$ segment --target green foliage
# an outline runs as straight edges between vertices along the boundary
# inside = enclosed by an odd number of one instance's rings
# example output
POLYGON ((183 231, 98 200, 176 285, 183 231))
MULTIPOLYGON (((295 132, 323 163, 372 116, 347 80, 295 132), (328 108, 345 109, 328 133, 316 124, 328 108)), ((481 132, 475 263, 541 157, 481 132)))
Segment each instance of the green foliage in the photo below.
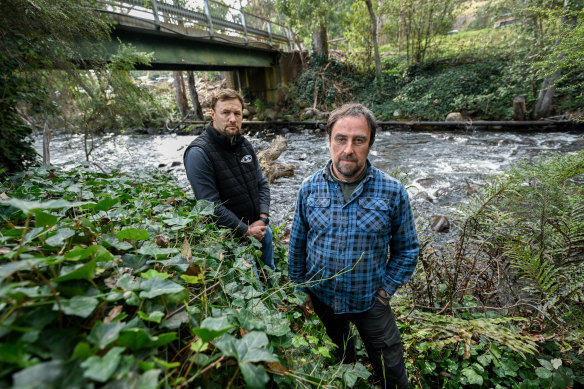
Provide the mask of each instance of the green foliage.
POLYGON ((399 51, 405 52, 408 64, 423 62, 432 40, 436 35, 445 33, 450 30, 454 19, 454 11, 461 1, 455 0, 433 0, 429 1, 415 0, 393 0, 384 2, 380 10, 380 15, 389 15, 388 22, 385 26, 385 34, 389 37, 393 37, 395 46, 397 46, 399 51))
POLYGON ((316 59, 312 60, 307 68, 295 79, 294 84, 293 92, 288 94, 291 98, 292 111, 299 111, 304 108, 313 106, 321 110, 331 110, 352 99, 351 96, 352 85, 355 81, 354 74, 350 75, 349 70, 340 63, 336 61, 324 63, 316 59))
MULTIPOLYGON (((364 1, 358 1, 351 3, 351 8, 343 23, 343 35, 344 39, 341 47, 346 54, 348 61, 361 71, 370 71, 374 63, 372 56, 372 46, 371 21, 367 7, 364 1)), ((376 9, 377 2, 373 1, 372 4, 376 9)))
POLYGON ((276 10, 287 18, 287 24, 294 32, 299 41, 309 47, 312 43, 312 36, 315 30, 326 27, 329 36, 333 37, 341 35, 342 29, 342 22, 346 14, 348 14, 352 1, 312 0, 275 0, 276 10))
POLYGON ((18 0, 8 0, 0 2, 0 11, 3 21, 0 31, 0 113, 0 134, 3 140, 0 161, 0 172, 14 172, 25 168, 35 161, 35 153, 28 138, 31 128, 30 123, 26 123, 20 115, 17 109, 20 103, 25 103, 41 116, 50 114, 54 109, 42 75, 38 77, 34 71, 41 68, 51 68, 72 69, 72 60, 78 60, 79 56, 72 45, 75 39, 86 38, 90 41, 107 38, 108 24, 101 17, 97 17, 91 8, 95 3, 91 0, 79 0, 74 7, 68 0, 40 0, 33 2, 18 0))
POLYGON ((134 83, 129 73, 136 65, 149 65, 153 53, 141 53, 131 46, 121 43, 117 53, 111 57, 111 61, 103 67, 97 68, 89 72, 85 72, 75 77, 69 85, 70 94, 74 96, 79 115, 72 121, 78 128, 92 132, 100 130, 117 130, 121 128, 138 127, 161 126, 166 113, 150 91, 144 86, 139 86, 134 83), (80 84, 82 89, 78 90, 80 84))
MULTIPOLYGON (((259 268, 262 278, 254 277, 251 267, 260 254, 253 244, 231 239, 229 230, 217 229, 209 217, 214 213, 212 203, 189 200, 171 176, 158 172, 143 172, 102 174, 79 167, 67 171, 35 169, 5 182, 0 189, 8 199, 0 203, 0 323, 0 385, 19 387, 73 387, 100 385, 167 387, 209 385, 240 387, 293 386, 372 387, 366 380, 372 375, 362 364, 338 365, 332 363, 332 345, 318 317, 305 317, 297 307, 305 298, 287 281, 286 248, 281 242, 282 230, 274 228, 277 271, 259 268)), ((583 172, 584 154, 551 160, 536 166, 537 176, 529 169, 528 177, 547 189, 548 218, 562 227, 562 233, 548 232, 564 243, 544 243, 557 269, 549 279, 563 277, 568 288, 548 288, 539 311, 552 312, 548 302, 573 308, 562 317, 573 329, 564 335, 561 349, 550 347, 541 352, 529 325, 538 321, 481 310, 492 290, 479 291, 470 281, 482 282, 466 265, 495 251, 505 253, 503 234, 523 229, 520 216, 506 224, 489 220, 497 215, 496 205, 525 203, 531 212, 542 198, 522 186, 526 174, 514 170, 506 177, 516 177, 517 186, 499 185, 485 189, 487 200, 476 199, 469 207, 470 220, 456 262, 463 264, 457 269, 444 259, 449 273, 433 272, 426 239, 420 269, 405 291, 411 299, 394 299, 393 305, 400 324, 411 382, 421 387, 546 387, 563 387, 583 381, 578 366, 584 332, 577 324, 583 312, 574 304, 584 284, 584 274, 568 269, 582 251, 582 191, 569 182, 583 172), (455 309, 461 302, 467 306, 455 316, 422 312, 418 306, 440 307, 449 300, 455 309), (574 208, 552 208, 550 197, 567 200, 574 208), (426 302, 416 291, 434 295, 434 302, 426 302), (504 194, 522 197, 522 202, 496 196, 504 194), (498 233, 479 232, 487 228, 499 228, 498 233), (429 289, 419 289, 424 277, 429 289), (452 295, 449 285, 458 285, 452 295), (448 277, 460 277, 460 284, 448 277), (477 247, 489 252, 478 254, 477 247)), ((356 339, 359 355, 365 355, 360 339, 356 339)), ((509 267, 521 278, 522 267, 509 267)), ((541 250, 541 241, 534 239, 532 245, 541 250)), ((476 271, 484 273, 483 266, 475 263, 476 271)), ((522 223, 536 223, 534 217, 522 223)))
POLYGON ((430 238, 426 242, 426 248, 420 258, 421 270, 410 284, 412 296, 421 306, 440 307, 451 312, 461 306, 478 310, 494 307, 519 315, 531 315, 534 331, 561 335, 567 326, 574 329, 574 337, 564 335, 567 349, 578 344, 583 328, 579 319, 584 313, 582 306, 584 279, 581 271, 584 242, 584 192, 576 180, 584 174, 584 153, 580 152, 575 154, 553 157, 519 165, 500 177, 496 177, 464 206, 460 208, 460 218, 455 222, 461 233, 457 242, 439 248, 432 246, 430 238))
POLYGON ((229 231, 216 228, 209 217, 214 213, 212 203, 189 200, 170 175, 157 172, 133 172, 131 177, 120 173, 102 174, 79 167, 68 171, 36 169, 6 182, 0 190, 8 199, 0 203, 0 241, 2 245, 0 265, 0 387, 83 387, 97 385, 168 387, 207 385, 262 388, 268 385, 291 386, 298 382, 336 386, 355 385, 359 378, 367 379, 371 374, 360 364, 329 366, 331 345, 319 320, 303 318, 293 286, 286 281, 285 248, 279 239, 282 231, 274 227, 277 272, 259 268, 270 281, 268 286, 254 276, 251 267, 261 253, 251 244, 232 239, 229 231))
POLYGON ((450 389, 465 387, 498 388, 562 388, 571 387, 578 382, 582 383, 582 378, 575 369, 580 361, 576 359, 569 359, 569 365, 561 359, 553 357, 547 354, 541 354, 525 358, 507 347, 494 344, 486 344, 482 343, 455 347, 441 346, 436 347, 433 342, 419 341, 415 339, 408 339, 409 352, 412 357, 407 368, 414 370, 414 378, 419 388, 429 388, 438 387, 450 389))
POLYGON ((18 102, 26 96, 33 99, 45 97, 42 88, 39 92, 20 75, 13 71, 14 65, 9 64, 3 52, 0 55, 0 87, 3 91, 0 101, 0 138, 3 140, 0 145, 0 177, 4 176, 4 173, 19 171, 34 163, 36 159, 36 153, 32 145, 32 141, 29 137, 31 130, 22 120, 19 115, 17 109, 18 102))
POLYGON ((504 59, 484 60, 469 58, 462 58, 454 64, 449 61, 431 61, 409 68, 395 96, 376 106, 375 111, 382 117, 410 118, 434 120, 443 120, 448 113, 455 111, 462 112, 477 119, 510 118, 512 111, 511 103, 514 97, 518 95, 527 96, 527 101, 531 101, 528 87, 523 75, 513 80, 518 74, 519 67, 513 67, 504 59))
POLYGON ((514 96, 525 96, 527 104, 531 104, 535 99, 529 78, 528 66, 503 57, 486 59, 473 57, 465 57, 454 59, 430 61, 406 68, 399 59, 388 57, 383 62, 385 70, 381 79, 382 89, 377 93, 373 73, 361 73, 351 66, 332 60, 324 64, 312 62, 297 78, 294 83, 294 89, 288 94, 292 110, 298 112, 305 108, 314 106, 321 110, 331 110, 347 101, 357 101, 367 105, 373 110, 379 120, 413 119, 426 120, 443 120, 449 112, 458 111, 477 119, 510 119, 512 115, 512 103, 514 96))
MULTIPOLYGON (((539 13, 545 15, 549 20, 548 24, 552 25, 549 41, 538 59, 532 63, 532 70, 542 78, 550 75, 558 71, 562 73, 562 77, 557 81, 559 85, 568 78, 573 75, 581 75, 583 68, 581 59, 584 54, 584 13, 580 7, 565 10, 561 12, 557 12, 543 10, 539 10, 539 13)), ((576 88, 580 91, 584 85, 584 80, 580 79, 577 83, 569 83, 563 87, 576 88)))

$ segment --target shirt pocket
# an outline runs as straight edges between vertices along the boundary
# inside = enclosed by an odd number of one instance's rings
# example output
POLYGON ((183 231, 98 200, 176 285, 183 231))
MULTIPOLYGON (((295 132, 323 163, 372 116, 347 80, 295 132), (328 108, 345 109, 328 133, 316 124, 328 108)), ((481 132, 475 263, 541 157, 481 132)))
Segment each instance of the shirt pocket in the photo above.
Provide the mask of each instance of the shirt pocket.
POLYGON ((359 205, 357 211, 357 227, 363 230, 374 232, 380 232, 385 230, 389 230, 390 226, 389 209, 389 205, 387 199, 377 198, 361 198, 359 201, 359 205))
POLYGON ((307 219, 312 229, 323 229, 327 228, 330 224, 330 219, 331 213, 330 209, 331 203, 331 199, 328 197, 309 197, 307 201, 307 219))

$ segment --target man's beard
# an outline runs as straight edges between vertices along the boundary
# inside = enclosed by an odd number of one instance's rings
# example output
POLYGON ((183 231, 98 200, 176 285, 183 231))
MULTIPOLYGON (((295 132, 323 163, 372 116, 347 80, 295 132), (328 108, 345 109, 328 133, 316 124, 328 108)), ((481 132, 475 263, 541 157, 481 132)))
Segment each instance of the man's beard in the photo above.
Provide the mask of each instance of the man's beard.
POLYGON ((221 135, 227 138, 232 138, 239 133, 240 129, 238 126, 225 125, 219 132, 221 135))
MULTIPOLYGON (((332 161, 336 171, 345 179, 350 179, 354 177, 363 167, 363 165, 359 164, 357 158, 351 157, 342 156, 336 161, 332 161), (356 164, 353 168, 341 167, 342 160, 347 160, 352 162, 356 162, 356 164)), ((340 178, 342 177, 337 177, 340 178)))

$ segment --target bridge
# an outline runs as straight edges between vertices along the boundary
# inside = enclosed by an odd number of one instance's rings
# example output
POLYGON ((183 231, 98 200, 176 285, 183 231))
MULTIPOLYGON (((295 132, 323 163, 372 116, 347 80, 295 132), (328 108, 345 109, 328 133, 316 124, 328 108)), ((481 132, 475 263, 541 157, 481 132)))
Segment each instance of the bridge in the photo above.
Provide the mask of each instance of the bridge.
POLYGON ((277 87, 289 81, 296 74, 296 63, 288 59, 292 44, 292 33, 285 25, 236 9, 213 0, 97 0, 101 7, 95 10, 110 16, 115 22, 111 41, 106 44, 106 49, 109 54, 117 53, 120 42, 134 46, 138 51, 154 53, 150 66, 138 67, 138 70, 171 70, 228 71, 228 82, 236 89, 246 88, 253 95, 273 102, 278 100, 277 87))

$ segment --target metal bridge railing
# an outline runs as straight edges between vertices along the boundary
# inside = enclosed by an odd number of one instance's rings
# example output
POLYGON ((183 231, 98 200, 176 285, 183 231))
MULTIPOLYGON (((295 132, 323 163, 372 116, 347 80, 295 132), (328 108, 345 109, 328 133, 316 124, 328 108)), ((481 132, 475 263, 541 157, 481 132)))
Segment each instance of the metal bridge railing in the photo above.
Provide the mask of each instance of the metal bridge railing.
POLYGON ((213 0, 101 0, 97 1, 104 5, 106 11, 151 21, 159 28, 171 26, 202 29, 206 31, 209 37, 227 40, 231 37, 242 39, 246 43, 259 42, 267 44, 271 47, 280 48, 285 45, 291 50, 291 31, 285 26, 255 15, 250 14, 213 0))

